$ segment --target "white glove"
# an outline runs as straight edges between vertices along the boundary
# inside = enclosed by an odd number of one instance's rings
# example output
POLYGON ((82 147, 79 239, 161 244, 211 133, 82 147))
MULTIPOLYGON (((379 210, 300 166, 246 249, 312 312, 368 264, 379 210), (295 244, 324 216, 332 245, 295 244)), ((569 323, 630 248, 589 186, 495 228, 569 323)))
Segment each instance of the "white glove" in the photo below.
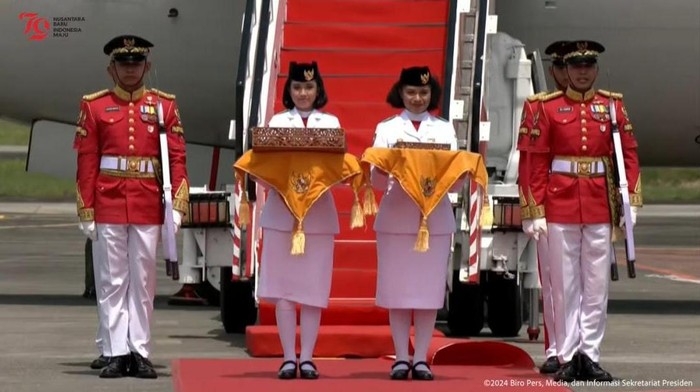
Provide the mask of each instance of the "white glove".
POLYGON ((534 232, 533 221, 532 219, 522 220, 522 228, 524 233, 530 237, 534 237, 534 232))
POLYGON ((181 225, 182 219, 182 213, 174 209, 173 213, 174 233, 177 234, 181 225))
POLYGON ((534 219, 533 220, 533 238, 537 241, 539 241, 540 235, 547 237, 547 222, 545 218, 536 218, 534 219))
POLYGON ((80 229, 84 234, 86 236, 90 239, 94 241, 96 240, 96 229, 95 222, 93 221, 80 221, 79 223, 79 227, 80 229))
MULTIPOLYGON (((631 217, 632 225, 633 227, 637 224, 636 223, 638 208, 637 206, 631 206, 631 217)), ((624 214, 620 218, 620 227, 624 227, 625 223, 624 214)))

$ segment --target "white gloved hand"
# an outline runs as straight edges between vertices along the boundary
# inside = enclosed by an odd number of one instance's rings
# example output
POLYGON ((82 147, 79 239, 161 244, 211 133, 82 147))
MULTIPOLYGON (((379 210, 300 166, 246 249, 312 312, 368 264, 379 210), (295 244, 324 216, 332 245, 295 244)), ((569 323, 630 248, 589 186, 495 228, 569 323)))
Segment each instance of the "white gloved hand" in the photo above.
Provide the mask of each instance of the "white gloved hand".
POLYGON ((534 224, 532 219, 522 220, 522 228, 524 233, 530 237, 534 237, 534 224))
POLYGON ((182 219, 182 213, 174 209, 173 213, 174 233, 177 234, 181 225, 182 219))
MULTIPOLYGON (((638 208, 637 206, 632 206, 630 207, 631 211, 631 216, 632 226, 634 227, 636 224, 638 208)), ((625 222, 624 215, 620 217, 620 227, 624 227, 625 226, 625 222)))
POLYGON ((534 219, 533 220, 533 238, 537 241, 539 241, 540 235, 547 237, 547 222, 545 218, 536 218, 534 219))
POLYGON ((93 221, 80 221, 79 223, 79 227, 80 229, 84 234, 86 236, 90 239, 94 241, 96 240, 96 229, 95 222, 93 221))

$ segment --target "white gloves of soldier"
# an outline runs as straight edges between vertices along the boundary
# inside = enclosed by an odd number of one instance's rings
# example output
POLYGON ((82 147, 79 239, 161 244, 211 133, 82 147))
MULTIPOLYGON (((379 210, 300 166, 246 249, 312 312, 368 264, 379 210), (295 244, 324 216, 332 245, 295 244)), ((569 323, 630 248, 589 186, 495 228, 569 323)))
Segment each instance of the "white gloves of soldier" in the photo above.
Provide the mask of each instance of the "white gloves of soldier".
POLYGON ((173 213, 174 233, 177 234, 181 225, 182 219, 182 213, 174 209, 173 213))
POLYGON ((530 237, 534 237, 534 224, 532 219, 522 220, 522 228, 524 233, 530 237))
POLYGON ((541 235, 546 237, 547 235, 547 222, 545 218, 536 218, 532 220, 533 239, 534 238, 538 242, 541 235))
MULTIPOLYGON (((631 206, 631 216, 632 226, 634 227, 636 224, 638 208, 637 206, 631 206)), ((625 225, 625 221, 624 216, 621 216, 620 221, 620 227, 624 227, 625 225)))
POLYGON ((94 241, 96 240, 96 229, 95 222, 93 221, 80 221, 79 223, 79 227, 80 229, 84 234, 86 236, 90 239, 94 241))

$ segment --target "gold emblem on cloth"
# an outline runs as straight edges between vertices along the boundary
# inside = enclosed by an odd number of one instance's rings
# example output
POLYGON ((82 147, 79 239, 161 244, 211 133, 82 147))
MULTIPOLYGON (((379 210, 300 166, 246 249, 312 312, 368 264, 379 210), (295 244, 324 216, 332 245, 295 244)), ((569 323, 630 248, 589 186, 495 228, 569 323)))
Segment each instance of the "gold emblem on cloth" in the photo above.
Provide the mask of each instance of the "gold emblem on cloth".
POLYGON ((135 43, 135 39, 131 38, 132 39, 126 38, 125 38, 123 42, 126 49, 131 49, 134 47, 135 43))
POLYGON ((422 192, 425 197, 429 197, 434 193, 436 185, 436 181, 435 178, 426 177, 422 177, 420 181, 422 192))
POLYGON ((291 185, 293 190, 297 193, 303 194, 307 192, 311 183, 311 175, 304 173, 293 173, 290 179, 291 185))
POLYGON ((428 72, 424 73, 426 74, 422 74, 420 75, 421 83, 424 85, 428 83, 430 79, 430 73, 428 72))
POLYGON ((304 77, 306 81, 311 81, 314 77, 314 70, 312 69, 307 69, 309 70, 304 70, 304 77))

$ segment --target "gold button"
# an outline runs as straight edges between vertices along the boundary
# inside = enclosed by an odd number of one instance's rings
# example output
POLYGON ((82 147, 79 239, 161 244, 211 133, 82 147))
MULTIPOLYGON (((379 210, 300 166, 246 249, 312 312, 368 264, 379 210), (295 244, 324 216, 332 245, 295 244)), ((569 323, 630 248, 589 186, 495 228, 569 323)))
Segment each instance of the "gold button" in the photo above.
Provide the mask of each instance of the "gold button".
POLYGON ((133 107, 134 105, 133 101, 132 103, 131 101, 129 104, 130 107, 133 107))
POLYGON ((135 140, 134 136, 129 136, 129 141, 132 142, 135 140))
POLYGON ((133 124, 135 120, 132 118, 131 117, 128 121, 133 124))
POLYGON ((582 151, 587 151, 587 149, 588 149, 586 145, 583 145, 582 147, 582 151))
POLYGON ((129 132, 132 132, 133 133, 135 129, 133 128, 135 127, 129 127, 129 132))
POLYGON ((587 115, 586 114, 586 111, 584 110, 583 110, 579 113, 583 116, 587 115))
POLYGON ((133 151, 135 148, 133 145, 129 145, 129 150, 133 151))
POLYGON ((586 136, 582 136, 581 141, 585 143, 586 141, 587 143, 587 138, 586 136))
POLYGON ((581 132, 585 134, 586 132, 587 134, 587 128, 583 127, 581 130, 581 132))
POLYGON ((134 111, 133 110, 129 110, 129 114, 132 115, 134 114, 134 111))
POLYGON ((130 163, 130 167, 131 169, 135 169, 137 165, 137 162, 135 161, 131 161, 130 163))
POLYGON ((114 119, 112 118, 110 118, 109 122, 112 123, 114 122, 114 119))
POLYGON ((586 124, 586 119, 581 119, 581 123, 584 124, 586 124))
POLYGON ((580 106, 581 104, 581 108, 585 108, 586 104, 585 106, 585 103, 581 103, 580 106))

